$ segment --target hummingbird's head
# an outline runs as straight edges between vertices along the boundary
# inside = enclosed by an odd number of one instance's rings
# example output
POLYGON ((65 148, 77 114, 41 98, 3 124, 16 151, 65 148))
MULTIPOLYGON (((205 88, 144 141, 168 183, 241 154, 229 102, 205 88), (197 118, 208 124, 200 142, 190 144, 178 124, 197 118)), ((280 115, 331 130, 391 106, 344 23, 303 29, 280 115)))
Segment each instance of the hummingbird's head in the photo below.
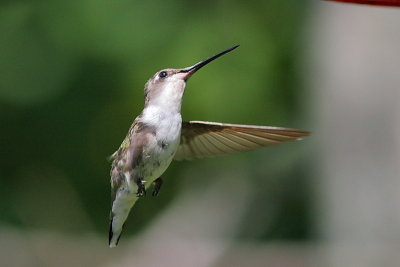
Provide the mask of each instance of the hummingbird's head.
POLYGON ((156 105, 171 109, 177 108, 180 110, 182 99, 187 80, 197 71, 201 68, 217 58, 231 51, 239 46, 238 44, 204 60, 199 62, 192 66, 181 69, 165 69, 158 72, 151 78, 148 81, 145 86, 145 106, 152 105, 156 105))

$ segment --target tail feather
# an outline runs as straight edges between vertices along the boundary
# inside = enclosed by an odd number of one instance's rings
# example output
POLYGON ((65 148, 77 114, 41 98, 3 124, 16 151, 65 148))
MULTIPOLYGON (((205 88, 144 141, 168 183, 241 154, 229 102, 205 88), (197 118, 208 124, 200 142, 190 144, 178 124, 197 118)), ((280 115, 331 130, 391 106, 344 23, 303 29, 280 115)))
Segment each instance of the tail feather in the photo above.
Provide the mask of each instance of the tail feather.
POLYGON ((111 212, 110 213, 109 239, 109 247, 115 247, 117 246, 126 220, 128 216, 130 211, 137 199, 136 195, 132 194, 118 194, 113 203, 111 212))
POLYGON ((109 244, 111 247, 111 241, 113 236, 112 225, 112 220, 111 218, 109 225, 109 244))
POLYGON ((109 245, 112 249, 112 247, 116 247, 118 245, 122 232, 123 229, 125 225, 125 223, 123 224, 121 229, 118 231, 113 230, 113 221, 111 218, 110 222, 109 233, 109 245))

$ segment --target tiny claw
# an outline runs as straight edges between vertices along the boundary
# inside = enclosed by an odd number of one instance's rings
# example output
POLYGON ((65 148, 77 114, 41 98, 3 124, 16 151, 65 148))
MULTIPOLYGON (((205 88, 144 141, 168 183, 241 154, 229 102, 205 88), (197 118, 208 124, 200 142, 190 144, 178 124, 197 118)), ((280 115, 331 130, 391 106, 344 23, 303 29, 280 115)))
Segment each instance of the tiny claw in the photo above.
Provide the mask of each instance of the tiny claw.
POLYGON ((158 195, 162 184, 163 182, 164 181, 160 178, 162 177, 158 178, 153 182, 154 186, 153 189, 152 196, 154 196, 154 197, 158 195))
POLYGON ((136 182, 138 187, 137 194, 136 192, 137 197, 141 197, 146 195, 145 182, 144 180, 140 179, 139 178, 136 182))

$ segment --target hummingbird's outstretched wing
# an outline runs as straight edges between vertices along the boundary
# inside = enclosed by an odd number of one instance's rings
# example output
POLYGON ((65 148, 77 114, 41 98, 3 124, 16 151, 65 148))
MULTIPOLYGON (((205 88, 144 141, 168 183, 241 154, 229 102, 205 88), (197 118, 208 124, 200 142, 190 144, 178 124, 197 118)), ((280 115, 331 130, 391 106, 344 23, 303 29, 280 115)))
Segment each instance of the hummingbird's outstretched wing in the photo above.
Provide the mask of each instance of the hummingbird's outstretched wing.
POLYGON ((180 144, 176 153, 174 159, 179 160, 188 160, 198 158, 227 154, 242 151, 247 151, 259 147, 282 143, 283 142, 297 140, 310 134, 309 132, 295 129, 264 126, 230 124, 213 122, 197 121, 182 122, 182 127, 180 144))

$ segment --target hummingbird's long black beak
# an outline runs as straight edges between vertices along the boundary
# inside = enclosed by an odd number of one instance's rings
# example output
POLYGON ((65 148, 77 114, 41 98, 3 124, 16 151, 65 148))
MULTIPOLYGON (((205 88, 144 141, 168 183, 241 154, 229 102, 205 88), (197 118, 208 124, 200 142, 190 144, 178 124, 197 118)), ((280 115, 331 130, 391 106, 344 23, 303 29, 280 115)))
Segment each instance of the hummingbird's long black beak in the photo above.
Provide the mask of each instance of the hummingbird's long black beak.
POLYGON ((183 69, 178 72, 183 73, 188 73, 186 74, 184 79, 186 80, 193 74, 201 68, 206 65, 212 61, 225 54, 239 47, 239 45, 235 45, 235 46, 229 48, 221 52, 206 59, 199 62, 194 65, 183 69))

